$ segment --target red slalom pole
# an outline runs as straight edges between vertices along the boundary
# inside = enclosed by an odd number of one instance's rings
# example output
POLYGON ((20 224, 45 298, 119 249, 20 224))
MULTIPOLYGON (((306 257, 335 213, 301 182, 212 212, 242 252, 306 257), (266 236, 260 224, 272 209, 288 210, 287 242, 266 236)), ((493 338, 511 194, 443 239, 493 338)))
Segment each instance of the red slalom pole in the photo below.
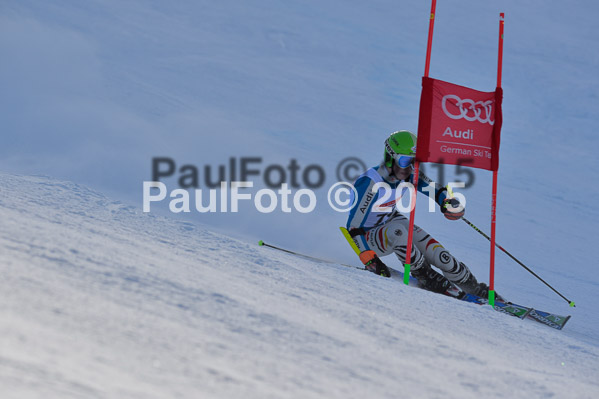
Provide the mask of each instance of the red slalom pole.
POLYGON ((500 13, 499 33, 498 56, 497 83, 497 87, 500 88, 502 80, 502 67, 503 49, 504 27, 505 13, 500 13))
POLYGON ((411 262, 411 256, 413 241, 413 235, 415 212, 418 187, 419 166, 419 162, 415 161, 414 165, 413 190, 411 190, 411 195, 410 204, 412 208, 410 214, 407 248, 406 249, 406 257, 404 267, 404 282, 407 286, 409 283, 410 270, 411 262))
POLYGON ((489 304, 494 307, 495 295, 494 286, 495 252, 496 234, 495 236, 496 228, 496 207, 497 185, 497 171, 493 171, 492 196, 491 227, 490 269, 489 297, 489 304))
MULTIPOLYGON (((489 293, 489 305, 494 306, 495 299, 494 282, 495 260, 496 230, 496 210, 497 188, 497 170, 493 170, 492 197, 491 227, 490 270, 489 293)), ((505 18, 504 13, 500 13, 499 28, 498 60, 497 79, 497 88, 501 88, 502 70, 503 41, 504 33, 504 20, 505 18)))
POLYGON ((429 76, 430 60, 432 45, 433 34, 434 26, 435 15, 436 5, 436 0, 432 0, 431 10, 430 15, 429 30, 427 47, 427 51, 424 76, 427 77, 429 76))
MULTIPOLYGON (((406 257, 404 267, 404 283, 408 285, 409 281, 413 240, 413 234, 415 214, 416 203, 418 187, 419 169, 419 161, 415 158, 414 167, 414 171, 413 184, 414 188, 411 193, 410 204, 412 208, 410 214, 407 245, 406 252, 406 257)), ((424 76, 428 78, 429 74, 430 62, 434 24, 436 5, 436 0, 432 0, 430 16, 427 50, 424 76)))

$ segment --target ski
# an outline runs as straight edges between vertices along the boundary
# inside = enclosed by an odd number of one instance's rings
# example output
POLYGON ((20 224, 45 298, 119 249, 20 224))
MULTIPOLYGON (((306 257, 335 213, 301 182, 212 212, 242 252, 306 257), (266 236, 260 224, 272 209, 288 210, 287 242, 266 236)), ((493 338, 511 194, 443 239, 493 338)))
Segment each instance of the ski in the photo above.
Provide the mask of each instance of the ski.
MULTIPOLYGON (((494 309, 498 312, 508 314, 523 319, 530 319, 555 329, 560 330, 564 327, 571 317, 570 315, 566 316, 551 313, 509 302, 504 302, 496 301, 494 309)), ((481 305, 488 305, 488 299, 479 297, 471 294, 465 293, 455 286, 442 294, 464 301, 481 305)), ((395 269, 389 268, 391 272, 391 278, 403 282, 404 277, 404 273, 395 269)), ((410 277, 409 285, 420 288, 417 278, 410 277)))
MULTIPOLYGON (((561 330, 570 318, 570 316, 563 316, 550 313, 527 307, 509 302, 504 303, 496 300, 494 310, 517 317, 521 319, 527 318, 556 329, 561 330)), ((465 293, 457 287, 454 287, 445 292, 444 294, 460 300, 483 305, 488 304, 488 299, 465 293)), ((340 227, 342 233, 356 254, 359 255, 360 252, 356 244, 346 228, 340 227)), ((390 268, 391 272, 391 277, 404 282, 404 273, 394 269, 390 268)), ((420 288, 417 280, 410 275, 408 285, 412 286, 416 286, 420 288)))
POLYGON ((529 315, 534 309, 511 303, 507 303, 496 301, 495 304, 494 309, 499 312, 504 313, 523 319, 529 316, 529 315))
POLYGON ((566 316, 559 315, 542 311, 536 309, 532 309, 532 310, 527 316, 527 318, 543 324, 552 328, 559 330, 563 329, 565 325, 571 317, 570 315, 566 316))
MULTIPOLYGON (((561 330, 565 325, 571 316, 563 316, 539 310, 509 302, 505 302, 496 301, 493 309, 501 313, 508 314, 523 319, 525 318, 533 320, 549 327, 561 330)), ((443 294, 460 300, 481 305, 488 305, 488 299, 466 293, 456 286, 452 286, 443 294)), ((309 256, 264 243, 261 239, 258 245, 268 247, 297 256, 320 262, 331 264, 335 264, 350 268, 362 270, 366 270, 365 268, 339 263, 334 261, 326 260, 309 256)), ((404 283, 404 273, 390 267, 391 279, 404 283)), ((341 230, 354 249, 358 253, 357 247, 354 248, 355 244, 346 229, 341 226, 341 230)), ((409 276, 408 285, 423 289, 415 277, 409 276)))
MULTIPOLYGON (((523 319, 527 317, 534 309, 515 304, 496 301, 494 309, 496 311, 523 319)), ((473 303, 480 305, 488 305, 488 299, 479 297, 478 296, 466 293, 456 286, 453 286, 443 293, 443 294, 457 299, 463 301, 473 303)), ((404 273, 389 267, 392 279, 402 282, 404 281, 404 273)), ((409 286, 417 287, 422 289, 419 284, 417 279, 411 276, 409 277, 409 286)))
MULTIPOLYGON (((461 299, 466 294, 456 286, 452 285, 449 289, 442 293, 447 296, 453 297, 457 299, 461 299)), ((404 273, 395 269, 388 267, 391 274, 390 278, 404 283, 404 273)), ((417 279, 411 276, 409 278, 409 286, 420 288, 422 289, 417 279)))

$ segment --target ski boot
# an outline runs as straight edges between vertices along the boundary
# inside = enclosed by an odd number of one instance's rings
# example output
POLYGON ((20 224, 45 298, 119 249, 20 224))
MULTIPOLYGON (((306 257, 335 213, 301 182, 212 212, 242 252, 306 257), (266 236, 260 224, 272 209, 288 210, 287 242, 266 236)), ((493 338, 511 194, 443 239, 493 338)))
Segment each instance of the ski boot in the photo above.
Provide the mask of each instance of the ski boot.
MULTIPOLYGON (((482 298, 488 298, 489 294, 489 288, 487 284, 483 282, 479 282, 478 285, 477 289, 475 291, 477 292, 473 294, 482 298)), ((504 298, 496 292, 495 293, 495 301, 501 302, 505 303, 506 302, 504 298)))
MULTIPOLYGON (((465 292, 477 296, 481 298, 488 298, 489 294, 489 288, 487 284, 483 282, 478 282, 475 276, 470 272, 468 277, 465 281, 460 283, 455 283, 465 292)), ((501 302, 506 302, 505 299, 496 292, 495 293, 495 300, 501 302)))
POLYGON ((429 263, 425 260, 423 264, 420 268, 411 271, 412 276, 418 280, 422 288, 436 293, 445 293, 452 287, 452 283, 444 276, 433 270, 429 263))

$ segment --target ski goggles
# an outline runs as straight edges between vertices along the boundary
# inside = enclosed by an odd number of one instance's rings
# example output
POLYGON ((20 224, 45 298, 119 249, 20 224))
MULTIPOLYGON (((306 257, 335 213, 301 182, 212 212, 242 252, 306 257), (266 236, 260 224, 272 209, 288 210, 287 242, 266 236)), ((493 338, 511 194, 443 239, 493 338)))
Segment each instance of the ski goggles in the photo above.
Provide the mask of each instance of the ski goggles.
POLYGON ((396 154, 394 157, 395 160, 397 165, 401 168, 406 168, 410 167, 413 163, 414 162, 414 158, 415 157, 406 155, 396 154))

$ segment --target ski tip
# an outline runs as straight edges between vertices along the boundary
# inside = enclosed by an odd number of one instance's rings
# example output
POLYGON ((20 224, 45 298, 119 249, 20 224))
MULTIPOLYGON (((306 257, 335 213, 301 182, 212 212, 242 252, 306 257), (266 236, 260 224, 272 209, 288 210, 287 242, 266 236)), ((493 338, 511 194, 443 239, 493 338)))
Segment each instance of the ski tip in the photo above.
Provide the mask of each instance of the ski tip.
POLYGON ((570 307, 575 307, 576 306, 574 302, 572 301, 570 301, 569 304, 570 307))
POLYGON ((261 239, 258 243, 258 245, 263 246, 264 244, 264 243, 261 239))
POLYGON ((561 326, 560 330, 563 329, 563 328, 570 319, 571 317, 571 315, 568 315, 561 326))

